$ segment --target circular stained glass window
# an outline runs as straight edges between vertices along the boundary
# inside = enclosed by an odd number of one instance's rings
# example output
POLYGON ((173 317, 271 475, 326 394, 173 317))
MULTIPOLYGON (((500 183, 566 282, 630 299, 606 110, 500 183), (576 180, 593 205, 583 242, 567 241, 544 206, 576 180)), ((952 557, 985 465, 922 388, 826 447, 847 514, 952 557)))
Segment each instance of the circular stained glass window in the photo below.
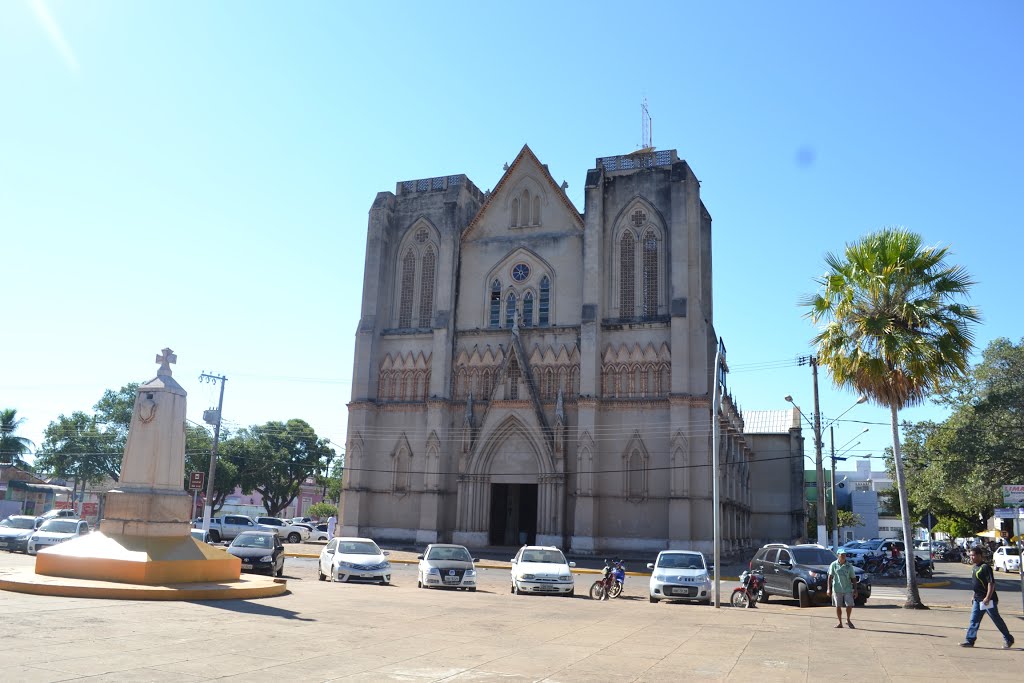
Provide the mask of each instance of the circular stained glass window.
POLYGON ((528 279, 530 275, 530 267, 524 263, 518 263, 512 267, 511 274, 512 278, 517 282, 522 282, 528 279))

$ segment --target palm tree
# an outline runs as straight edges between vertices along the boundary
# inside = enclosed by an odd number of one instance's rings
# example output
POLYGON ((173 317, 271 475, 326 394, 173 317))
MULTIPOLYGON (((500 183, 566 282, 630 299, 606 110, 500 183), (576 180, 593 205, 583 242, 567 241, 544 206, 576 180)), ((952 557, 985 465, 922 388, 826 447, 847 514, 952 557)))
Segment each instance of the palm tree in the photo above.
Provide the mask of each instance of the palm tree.
POLYGON ((29 452, 35 446, 30 440, 13 434, 23 422, 25 418, 18 418, 16 409, 9 408, 0 410, 0 462, 13 464, 20 468, 28 468, 29 464, 21 456, 29 452))
POLYGON ((893 450, 904 537, 907 542, 907 599, 905 608, 925 608, 920 599, 913 560, 911 522, 900 447, 898 414, 902 408, 919 404, 944 380, 965 376, 973 343, 972 324, 981 320, 977 310, 956 300, 967 296, 974 283, 963 268, 945 264, 948 247, 926 247, 918 234, 897 227, 881 229, 847 246, 842 257, 832 253, 826 256, 827 273, 815 280, 821 289, 800 303, 810 309, 806 315, 818 326, 819 334, 814 339, 820 364, 827 366, 837 387, 851 389, 890 410, 893 450))

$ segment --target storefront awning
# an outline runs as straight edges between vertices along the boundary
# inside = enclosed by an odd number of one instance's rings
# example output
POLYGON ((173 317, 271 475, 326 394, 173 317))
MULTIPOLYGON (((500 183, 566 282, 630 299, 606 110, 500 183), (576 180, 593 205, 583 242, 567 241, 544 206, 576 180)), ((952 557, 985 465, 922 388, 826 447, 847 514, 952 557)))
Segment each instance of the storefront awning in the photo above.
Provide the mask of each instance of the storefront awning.
POLYGON ((16 490, 24 490, 36 492, 51 493, 56 493, 71 494, 71 489, 65 486, 49 484, 39 484, 17 480, 13 480, 8 483, 9 488, 16 490))

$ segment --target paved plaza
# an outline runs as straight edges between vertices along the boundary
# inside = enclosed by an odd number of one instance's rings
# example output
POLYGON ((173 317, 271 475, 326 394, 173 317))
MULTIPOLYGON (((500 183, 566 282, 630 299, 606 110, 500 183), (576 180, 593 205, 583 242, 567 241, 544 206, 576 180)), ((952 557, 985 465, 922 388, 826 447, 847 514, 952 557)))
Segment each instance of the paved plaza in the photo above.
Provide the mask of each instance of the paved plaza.
MULTIPOLYGON (((189 681, 196 680, 327 681, 673 681, 699 679, 751 681, 836 679, 879 680, 1019 680, 1024 664, 1023 650, 1002 651, 1000 636, 986 620, 974 649, 960 649, 968 614, 964 607, 911 611, 900 609, 895 601, 876 600, 854 613, 857 630, 834 629, 834 612, 826 607, 799 609, 794 602, 776 600, 751 610, 647 602, 645 578, 629 577, 624 598, 600 603, 582 597, 594 575, 577 575, 577 598, 510 595, 507 570, 481 570, 481 587, 476 593, 417 589, 413 565, 396 565, 393 586, 335 584, 317 581, 315 560, 289 557, 285 574, 291 592, 283 596, 258 600, 183 603, 73 599, 0 592, 0 633, 7 658, 3 679, 13 681, 189 681)), ((1002 610, 1011 630, 1024 645, 1024 621, 1010 579, 998 578, 1007 591, 1002 610)), ((31 569, 32 558, 0 552, 0 574, 31 569)))

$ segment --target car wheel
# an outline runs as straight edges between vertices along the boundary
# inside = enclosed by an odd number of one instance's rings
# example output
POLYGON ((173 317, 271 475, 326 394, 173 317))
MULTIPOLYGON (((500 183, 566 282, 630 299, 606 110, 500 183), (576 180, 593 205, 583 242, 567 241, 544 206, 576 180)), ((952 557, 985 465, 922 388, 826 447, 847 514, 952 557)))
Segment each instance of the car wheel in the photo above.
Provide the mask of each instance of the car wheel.
POLYGON ((760 603, 767 603, 769 600, 769 595, 763 588, 758 591, 757 600, 760 603))
POLYGON ((220 533, 214 530, 209 531, 211 541, 215 543, 220 543, 221 539, 220 533))
POLYGON ((797 592, 800 608, 806 608, 811 606, 811 598, 807 585, 801 582, 797 584, 797 592))
POLYGON ((417 588, 421 588, 422 589, 424 587, 422 582, 418 577, 417 582, 417 588))
POLYGON ((469 587, 467 590, 470 592, 476 592, 477 588, 475 587, 469 587))
POLYGON ((300 534, 296 532, 291 532, 287 538, 288 542, 292 543, 296 543, 300 542, 301 538, 300 534))
POLYGON ((569 597, 570 598, 574 597, 575 594, 574 589, 571 589, 567 594, 566 592, 565 597, 569 597))
POLYGON ((649 596, 649 602, 655 604, 659 602, 659 600, 652 596, 649 596))
POLYGON ((318 566, 318 575, 319 581, 325 581, 327 577, 326 576, 318 566))
POLYGON ((867 599, 865 598, 856 598, 854 601, 856 606, 861 607, 865 605, 866 605, 867 599))
POLYGON ((280 567, 277 571, 276 573, 277 577, 283 577, 284 564, 282 563, 280 567))
POLYGON ((391 583, 387 580, 383 580, 383 578, 379 583, 380 585, 385 586, 389 585, 391 583))

